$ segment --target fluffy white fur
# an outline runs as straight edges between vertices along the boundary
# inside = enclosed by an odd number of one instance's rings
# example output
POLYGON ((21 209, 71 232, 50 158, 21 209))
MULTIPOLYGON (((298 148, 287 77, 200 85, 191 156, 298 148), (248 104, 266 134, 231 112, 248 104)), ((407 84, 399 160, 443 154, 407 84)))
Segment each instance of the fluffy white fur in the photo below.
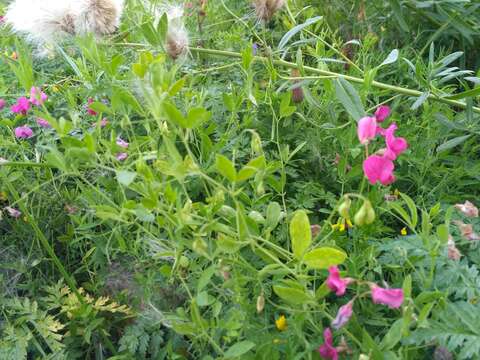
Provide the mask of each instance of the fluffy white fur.
POLYGON ((5 19, 12 27, 15 32, 25 34, 27 38, 41 46, 61 41, 69 35, 80 35, 88 33, 92 33, 98 36, 113 33, 118 27, 123 9, 124 0, 15 0, 8 8, 5 19))

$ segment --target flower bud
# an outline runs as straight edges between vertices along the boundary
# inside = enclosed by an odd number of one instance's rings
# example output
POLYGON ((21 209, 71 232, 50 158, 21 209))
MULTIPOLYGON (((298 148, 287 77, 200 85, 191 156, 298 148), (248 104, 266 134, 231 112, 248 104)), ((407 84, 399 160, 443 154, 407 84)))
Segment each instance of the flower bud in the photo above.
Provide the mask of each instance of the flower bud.
POLYGON ((356 214, 355 213, 354 219, 354 223, 358 226, 368 225, 374 222, 375 218, 375 212, 369 200, 365 200, 362 206, 356 214))
POLYGON ((338 209, 338 211, 341 216, 342 217, 346 219, 349 218, 349 211, 352 203, 350 199, 351 198, 345 197, 345 199, 340 205, 338 209))
MULTIPOLYGON (((304 93, 303 89, 299 84, 300 80, 294 80, 294 87, 292 90, 292 99, 294 103, 300 103, 303 101, 304 97, 304 93)), ((291 74, 291 76, 296 78, 300 77, 300 73, 298 69, 292 69, 291 74)))
POLYGON ((259 314, 264 310, 265 304, 265 298, 263 294, 259 295, 261 296, 258 296, 256 305, 257 313, 259 313, 259 314))

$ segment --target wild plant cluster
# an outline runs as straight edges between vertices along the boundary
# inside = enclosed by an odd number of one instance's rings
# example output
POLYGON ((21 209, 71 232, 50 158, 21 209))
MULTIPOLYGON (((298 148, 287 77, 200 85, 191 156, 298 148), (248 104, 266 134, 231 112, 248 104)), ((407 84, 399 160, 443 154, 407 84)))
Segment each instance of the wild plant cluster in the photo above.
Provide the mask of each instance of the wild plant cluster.
MULTIPOLYGON (((318 359, 401 360, 480 359, 480 181, 479 140, 480 130, 478 36, 480 27, 479 4, 475 1, 418 1, 204 0, 184 1, 142 0, 114 1, 118 8, 109 31, 95 31, 105 18, 100 7, 76 8, 90 27, 68 32, 49 21, 48 38, 28 25, 42 26, 45 7, 57 5, 56 1, 37 2, 38 11, 12 12, 12 5, 0 0, 0 292, 0 359, 111 359, 318 359)), ((51 16, 71 14, 68 0, 51 16)), ((31 0, 17 0, 17 6, 28 6, 31 0)))

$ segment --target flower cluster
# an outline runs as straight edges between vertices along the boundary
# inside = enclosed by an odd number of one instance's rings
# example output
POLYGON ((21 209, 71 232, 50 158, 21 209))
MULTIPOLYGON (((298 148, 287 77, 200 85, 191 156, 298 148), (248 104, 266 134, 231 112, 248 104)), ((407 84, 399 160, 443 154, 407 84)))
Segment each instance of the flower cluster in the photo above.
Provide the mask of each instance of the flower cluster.
MULTIPOLYGON (((40 88, 33 86, 30 91, 30 99, 24 96, 17 99, 16 103, 10 107, 10 111, 15 114, 23 116, 26 116, 30 110, 32 106, 40 107, 47 101, 48 97, 40 88)), ((27 139, 33 137, 33 131, 28 125, 24 125, 14 129, 14 133, 17 139, 27 139)), ((37 120, 37 124, 42 127, 46 128, 51 127, 47 120, 39 118, 37 120)), ((6 106, 6 101, 0 98, 0 111, 6 106)))
MULTIPOLYGON (((392 309, 396 309, 400 307, 404 300, 404 294, 402 289, 395 289, 383 288, 374 283, 366 283, 370 289, 369 293, 373 303, 384 305, 392 309)), ((336 266, 329 267, 329 275, 326 281, 327 287, 338 296, 343 296, 346 292, 348 285, 354 282, 363 283, 363 282, 350 278, 341 278, 339 270, 336 266)), ((324 332, 324 343, 320 346, 318 350, 322 358, 335 360, 338 359, 339 353, 343 350, 344 346, 338 347, 334 347, 333 342, 333 337, 331 329, 327 328, 324 332)), ((337 330, 347 324, 353 314, 353 307, 356 297, 346 304, 340 307, 336 316, 331 323, 331 327, 337 330)))
POLYGON ((383 128, 378 125, 390 116, 390 108, 387 106, 380 106, 373 117, 365 117, 361 119, 358 124, 357 133, 360 143, 366 145, 378 135, 384 137, 386 146, 375 154, 368 156, 363 163, 363 167, 364 173, 368 180, 373 185, 379 182, 384 185, 389 185, 395 181, 394 170, 394 162, 408 147, 407 141, 403 138, 395 136, 395 132, 398 128, 395 123, 391 124, 387 129, 383 128))

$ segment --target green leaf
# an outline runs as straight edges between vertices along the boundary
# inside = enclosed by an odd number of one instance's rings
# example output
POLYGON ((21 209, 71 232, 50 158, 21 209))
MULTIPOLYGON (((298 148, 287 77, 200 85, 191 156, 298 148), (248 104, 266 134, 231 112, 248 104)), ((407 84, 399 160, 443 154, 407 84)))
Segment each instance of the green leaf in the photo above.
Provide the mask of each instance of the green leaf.
POLYGON ((461 136, 453 138, 454 139, 449 140, 438 147, 437 150, 438 153, 444 151, 451 149, 461 144, 470 138, 473 135, 463 135, 465 136, 461 136))
POLYGON ((196 107, 189 110, 186 121, 186 128, 194 128, 205 122, 209 120, 212 114, 205 109, 200 107, 196 107))
POLYGON ((410 219, 409 226, 413 229, 417 226, 418 222, 418 213, 417 208, 413 200, 407 195, 403 193, 399 193, 407 205, 409 209, 410 215, 410 219))
POLYGON ((449 237, 449 230, 446 224, 441 224, 437 226, 437 234, 438 238, 443 245, 447 244, 449 237))
POLYGON ((137 175, 137 173, 128 171, 121 170, 116 172, 117 179, 119 183, 127 187, 134 181, 137 175))
POLYGON ((104 113, 111 114, 112 112, 112 110, 102 102, 94 102, 91 104, 89 104, 89 108, 99 113, 104 113))
POLYGON ((391 64, 397 61, 399 56, 399 51, 398 49, 394 49, 380 65, 379 67, 391 64))
POLYGON ((188 128, 188 122, 186 118, 183 115, 176 107, 176 106, 168 102, 163 103, 163 107, 169 120, 174 123, 174 124, 179 125, 184 128, 188 128))
POLYGON ((232 183, 236 181, 237 175, 236 170, 233 163, 227 158, 221 154, 217 154, 216 159, 216 168, 218 172, 226 178, 232 183))
POLYGON ((336 95, 339 101, 341 102, 345 109, 349 114, 355 121, 359 121, 366 113, 363 106, 359 95, 355 88, 349 82, 342 78, 340 78, 335 81, 336 95))
POLYGON ((280 41, 278 46, 278 50, 282 50, 292 37, 294 36, 305 28, 319 21, 323 18, 322 16, 318 16, 313 18, 308 19, 305 23, 301 24, 298 25, 294 27, 285 34, 280 41))
POLYGON ((158 22, 156 29, 157 31, 157 35, 162 44, 163 43, 167 40, 166 39, 168 31, 168 19, 166 11, 161 17, 159 21, 158 22))
POLYGON ((402 337, 403 321, 403 319, 397 319, 393 324, 387 333, 382 340, 382 341, 380 345, 383 351, 384 350, 390 350, 398 344, 402 337))
POLYGON ((276 202, 272 202, 267 206, 266 215, 266 224, 265 222, 266 227, 270 228, 271 229, 275 228, 278 224, 281 218, 281 206, 276 202))
POLYGON ((295 287, 279 286, 273 286, 273 289, 276 295, 280 297, 283 300, 287 302, 295 305, 299 305, 311 300, 310 296, 303 289, 295 287))
POLYGON ((303 260, 306 265, 310 268, 315 269, 328 269, 329 267, 341 264, 345 261, 347 257, 346 253, 340 250, 334 248, 328 247, 320 247, 309 252, 304 255, 303 260))
POLYGON ((237 182, 245 181, 249 179, 255 175, 259 170, 265 168, 266 164, 265 158, 262 154, 262 156, 256 158, 251 160, 251 161, 240 170, 236 179, 237 182))
POLYGON ((232 358, 239 357, 243 355, 255 347, 256 344, 250 341, 241 341, 231 346, 224 354, 225 358, 232 358))
POLYGON ((480 95, 480 87, 478 87, 464 92, 447 97, 447 99, 453 100, 457 100, 469 97, 475 97, 480 95))
POLYGON ((309 219, 305 211, 301 210, 296 212, 292 219, 290 223, 290 233, 292 248, 294 255, 297 259, 302 259, 305 252, 310 246, 312 241, 311 236, 311 232, 309 219))

